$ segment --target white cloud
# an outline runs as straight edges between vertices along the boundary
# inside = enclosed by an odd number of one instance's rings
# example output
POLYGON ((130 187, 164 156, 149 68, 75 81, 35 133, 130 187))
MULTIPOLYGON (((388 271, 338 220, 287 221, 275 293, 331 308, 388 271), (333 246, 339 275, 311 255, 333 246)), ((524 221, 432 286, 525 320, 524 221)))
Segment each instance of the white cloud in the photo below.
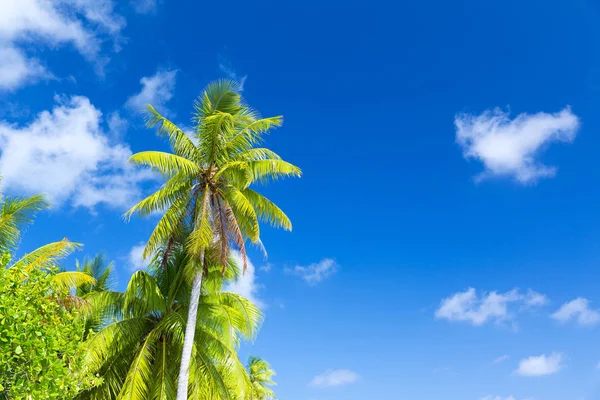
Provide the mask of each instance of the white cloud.
POLYGON ((525 376, 540 376, 556 374, 564 367, 565 358, 563 354, 555 352, 549 355, 532 356, 520 361, 518 369, 515 371, 518 375, 525 376))
POLYGON ((487 395, 489 396, 482 397, 481 400, 517 400, 516 397, 515 397, 511 395, 506 397, 501 396, 497 396, 487 395))
POLYGON ((108 117, 107 123, 108 127, 108 134, 112 137, 117 138, 121 138, 127 130, 129 125, 128 121, 122 117, 118 111, 113 111, 108 117))
POLYGON ((543 165, 538 158, 540 152, 552 142, 573 142, 580 124, 577 116, 568 107, 555 114, 540 113, 534 114, 521 114, 511 120, 508 113, 499 109, 489 110, 479 115, 460 114, 455 117, 456 139, 458 143, 462 148, 464 157, 468 159, 472 158, 480 160, 484 166, 484 171, 478 176, 479 180, 494 176, 512 177, 522 184, 533 183, 542 177, 553 177, 556 172, 556 167, 543 165))
POLYGON ((0 173, 3 177, 2 183, 7 190, 29 193, 46 193, 55 206, 68 201, 74 206, 83 206, 91 209, 100 203, 119 208, 130 207, 140 196, 139 183, 154 176, 147 170, 138 171, 128 164, 128 159, 131 154, 130 148, 124 144, 111 142, 101 128, 101 112, 93 106, 86 97, 75 96, 70 98, 56 98, 57 104, 52 110, 41 112, 29 125, 19 126, 0 120, 0 173))
POLYGON ((125 25, 124 19, 114 13, 112 0, 9 0, 0 2, 0 90, 13 90, 29 82, 50 77, 51 75, 38 59, 28 55, 25 49, 28 43, 35 43, 36 48, 45 45, 54 48, 63 44, 71 44, 87 59, 96 63, 99 68, 103 61, 98 55, 105 37, 111 37, 116 46, 120 31, 125 25))
MULTIPOLYGON (((233 292, 238 294, 246 298, 260 308, 264 308, 265 304, 263 300, 258 297, 258 293, 263 286, 256 282, 256 271, 255 267, 248 257, 247 259, 247 271, 235 281, 229 283, 225 286, 224 291, 233 292)), ((243 262, 241 254, 237 251, 233 251, 232 256, 239 267, 243 266, 243 262)))
POLYGON ((259 268, 260 271, 268 273, 269 272, 272 270, 272 264, 267 262, 267 263, 263 265, 260 267, 259 268))
POLYGON ((33 82, 40 79, 50 78, 51 74, 40 63, 38 59, 34 58, 28 58, 19 50, 13 47, 0 45, 0 90, 13 90, 29 82, 33 82))
POLYGON ((490 321, 500 323, 511 319, 515 316, 509 311, 509 305, 520 303, 529 307, 538 306, 546 304, 540 300, 542 295, 533 291, 529 291, 527 295, 523 295, 517 288, 505 293, 498 293, 494 291, 489 293, 483 293, 480 297, 474 288, 470 288, 463 292, 459 292, 442 300, 439 308, 435 313, 436 318, 441 319, 446 319, 450 321, 466 321, 471 323, 476 326, 480 326, 490 321))
POLYGON ((548 297, 540 293, 534 291, 530 289, 528 289, 527 293, 524 299, 524 302, 526 307, 538 307, 546 305, 550 302, 549 301, 548 297))
POLYGON ((146 106, 149 104, 153 105, 159 112, 167 112, 164 108, 166 103, 172 99, 174 90, 177 70, 158 70, 153 76, 140 78, 140 82, 142 86, 142 90, 137 94, 130 97, 126 103, 126 107, 130 108, 133 112, 137 112, 144 111, 146 106))
POLYGON ((146 243, 141 242, 136 245, 132 247, 128 255, 128 263, 132 272, 138 270, 145 269, 147 266, 146 260, 143 258, 143 254, 146 243))
POLYGON ((292 275, 298 276, 304 280, 309 284, 314 285, 333 275, 339 268, 338 264, 333 259, 325 258, 318 263, 314 263, 307 266, 296 266, 293 268, 286 268, 285 272, 292 275))
POLYGON ((313 378, 308 386, 322 388, 339 386, 349 384, 356 382, 359 378, 358 374, 350 370, 346 369, 340 369, 336 370, 329 370, 324 373, 313 378))
POLYGON ((229 61, 223 57, 220 57, 219 68, 228 78, 238 83, 240 92, 243 92, 245 82, 247 78, 247 75, 241 76, 238 74, 232 66, 230 61, 229 61))
POLYGON ((600 312, 597 310, 592 310, 589 306, 589 300, 580 297, 564 304, 555 313, 550 316, 563 324, 575 318, 579 324, 583 326, 589 326, 597 324, 600 320, 600 312))
POLYGON ((156 11, 156 8, 157 4, 156 0, 133 0, 132 3, 135 11, 140 14, 147 14, 156 11))
POLYGON ((506 361, 510 358, 508 355, 504 355, 495 359, 492 363, 494 364, 498 364, 502 363, 506 361))

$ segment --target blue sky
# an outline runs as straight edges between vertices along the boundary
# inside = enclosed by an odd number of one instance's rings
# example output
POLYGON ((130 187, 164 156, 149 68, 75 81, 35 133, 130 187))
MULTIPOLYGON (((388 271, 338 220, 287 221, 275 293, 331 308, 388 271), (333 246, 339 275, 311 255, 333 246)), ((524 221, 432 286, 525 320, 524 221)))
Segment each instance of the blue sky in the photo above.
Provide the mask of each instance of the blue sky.
POLYGON ((156 219, 123 221, 122 212, 158 184, 155 178, 126 164, 131 152, 167 148, 143 123, 138 109, 148 101, 183 127, 189 126, 193 100, 210 80, 227 77, 243 81, 246 100, 266 116, 284 114, 285 124, 268 138, 267 145, 303 169, 303 178, 273 183, 263 191, 286 211, 295 225, 292 233, 263 228, 269 259, 253 253, 249 275, 231 287, 254 298, 264 306, 266 319, 256 343, 244 345, 241 353, 261 355, 277 369, 277 393, 282 400, 433 399, 456 400, 591 400, 600 398, 599 295, 600 224, 597 155, 600 144, 600 3, 585 0, 342 2, 193 2, 89 0, 10 0, 0 5, 0 171, 3 191, 12 194, 46 192, 53 198, 53 210, 41 216, 24 237, 21 252, 65 236, 86 245, 79 258, 102 251, 116 263, 121 288, 140 262, 139 251, 156 219))

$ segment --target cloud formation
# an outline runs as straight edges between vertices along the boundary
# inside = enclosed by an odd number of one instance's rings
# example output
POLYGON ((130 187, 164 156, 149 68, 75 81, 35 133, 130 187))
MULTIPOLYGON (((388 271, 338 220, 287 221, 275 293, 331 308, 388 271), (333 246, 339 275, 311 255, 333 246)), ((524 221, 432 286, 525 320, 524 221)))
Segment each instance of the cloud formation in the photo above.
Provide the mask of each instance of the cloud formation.
POLYGON ((174 94, 175 85, 177 70, 158 70, 154 75, 147 77, 143 77, 139 80, 142 88, 140 92, 128 98, 125 105, 133 112, 140 112, 145 110, 149 103, 161 113, 169 113, 165 107, 166 103, 171 100, 174 94))
POLYGON ((588 300, 580 297, 562 305, 551 317, 560 322, 565 323, 571 320, 576 320, 579 325, 588 326, 596 325, 600 320, 600 313, 598 310, 594 310, 590 308, 588 300))
POLYGON ((156 0, 132 0, 132 4, 134 8, 135 11, 140 14, 147 14, 156 11, 157 4, 156 0))
POLYGON ((466 159, 477 159, 483 163, 484 171, 475 179, 480 180, 492 177, 510 177, 522 184, 531 184, 542 178, 553 177, 556 173, 556 167, 544 165, 539 159, 540 152, 553 142, 564 142, 568 143, 574 140, 580 125, 578 117, 567 107, 559 112, 552 114, 542 112, 535 114, 521 114, 511 120, 508 112, 504 112, 498 108, 486 111, 479 115, 465 114, 458 114, 455 118, 456 140, 463 150, 463 154, 466 159))
POLYGON ((0 1, 0 91, 13 90, 37 80, 51 78, 52 74, 42 64, 40 60, 27 54, 27 44, 34 43, 36 47, 45 46, 54 48, 61 45, 70 44, 88 60, 96 64, 97 69, 101 69, 102 65, 106 60, 99 56, 103 42, 110 38, 117 49, 121 29, 125 26, 125 20, 114 12, 112 0, 24 0, 20 1, 0 1))
POLYGON ((42 111, 29 125, 19 126, 0 119, 0 170, 3 176, 2 185, 9 191, 13 190, 28 193, 46 193, 54 205, 60 205, 67 202, 76 207, 80 206, 92 209, 100 203, 113 207, 120 208, 130 207, 141 196, 140 183, 153 178, 151 171, 134 169, 127 161, 132 153, 128 145, 110 140, 101 127, 102 113, 91 104, 88 98, 79 96, 69 97, 56 97, 56 106, 50 111, 42 111))
MULTIPOLYGON (((509 305, 516 305, 520 304, 522 308, 527 308, 540 306, 546 304, 546 297, 534 291, 530 290, 526 294, 522 294, 518 289, 514 289, 508 292, 502 293, 498 293, 494 291, 479 296, 474 288, 469 288, 465 291, 456 293, 442 300, 440 306, 435 313, 435 317, 439 319, 445 319, 451 321, 462 321, 469 322, 475 326, 480 326, 491 321, 498 323, 504 322, 513 318, 514 314, 509 311, 509 305)), ((514 311, 517 312, 518 308, 514 311)))
POLYGON ((128 255, 127 260, 131 271, 133 272, 147 268, 147 261, 143 258, 143 254, 145 246, 145 242, 141 242, 136 245, 132 247, 128 255))
POLYGON ((556 374, 564 367, 565 356, 561 353, 555 352, 549 355, 532 356, 520 361, 518 369, 515 371, 518 375, 532 377, 556 374))
POLYGON ((504 355, 495 359, 492 363, 494 364, 498 364, 502 363, 506 361, 510 358, 508 355, 504 355))
MULTIPOLYGON (((259 297, 259 292, 262 287, 263 286, 257 283, 256 274, 256 268, 248 257, 247 260, 247 271, 236 280, 227 284, 222 290, 236 293, 246 298, 260 308, 264 308, 266 305, 264 301, 259 297)), ((232 256, 238 266, 243 266, 243 261, 241 255, 238 251, 232 251, 232 256)))
POLYGON ((345 369, 339 369, 337 370, 329 370, 322 374, 314 377, 309 384, 309 386, 319 388, 323 388, 339 386, 350 384, 355 382, 359 379, 359 375, 351 370, 345 369))
POLYGON ((318 263, 314 263, 307 266, 300 266, 298 265, 292 268, 286 268, 285 272, 291 275, 298 276, 309 284, 314 285, 319 283, 336 273, 339 267, 335 260, 329 258, 325 258, 318 263))

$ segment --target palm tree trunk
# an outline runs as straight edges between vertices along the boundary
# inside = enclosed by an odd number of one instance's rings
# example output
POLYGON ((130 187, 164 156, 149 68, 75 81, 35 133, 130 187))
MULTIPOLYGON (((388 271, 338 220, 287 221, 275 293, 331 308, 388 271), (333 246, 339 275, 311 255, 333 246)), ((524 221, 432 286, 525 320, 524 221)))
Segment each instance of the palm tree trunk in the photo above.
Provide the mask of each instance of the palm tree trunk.
POLYGON ((201 253, 202 266, 196 273, 193 280, 189 307, 183 347, 180 368, 177 393, 177 400, 187 400, 188 390, 189 367, 194 340, 199 299, 201 293, 202 273, 204 266, 204 250, 201 253))

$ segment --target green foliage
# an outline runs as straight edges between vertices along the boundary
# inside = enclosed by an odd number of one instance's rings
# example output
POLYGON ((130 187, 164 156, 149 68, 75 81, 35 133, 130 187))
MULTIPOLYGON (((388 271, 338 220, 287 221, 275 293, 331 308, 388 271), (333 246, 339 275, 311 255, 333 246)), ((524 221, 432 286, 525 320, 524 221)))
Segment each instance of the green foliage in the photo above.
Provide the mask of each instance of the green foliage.
MULTIPOLYGON (((83 297, 95 308, 113 311, 113 320, 105 326, 90 340, 86 355, 87 365, 102 378, 102 383, 80 394, 76 399, 172 400, 175 396, 191 287, 190 283, 194 272, 187 267, 189 257, 183 244, 173 243, 167 258, 162 258, 166 249, 161 249, 153 259, 147 271, 138 271, 133 274, 124 293, 106 290, 87 294, 83 297)), ((190 370, 189 399, 233 400, 244 399, 251 389, 250 380, 236 352, 241 340, 256 336, 262 317, 258 308, 246 299, 236 294, 220 292, 224 281, 238 275, 237 267, 230 259, 224 274, 220 265, 209 263, 206 268, 198 310, 199 317, 197 322, 190 370)))
POLYGON ((193 138, 189 137, 173 123, 158 113, 152 106, 148 106, 147 127, 156 127, 159 134, 169 139, 173 153, 150 151, 138 153, 131 157, 132 163, 149 167, 163 175, 167 180, 160 189, 127 211, 126 218, 130 218, 134 213, 145 216, 158 212, 164 213, 148 240, 144 255, 149 256, 174 237, 180 236, 182 231, 191 230, 187 249, 190 254, 198 256, 211 246, 223 264, 233 244, 240 250, 245 261, 245 240, 260 244, 260 221, 288 230, 292 228, 291 222, 280 208, 249 187, 283 177, 302 175, 299 168, 281 159, 279 155, 269 149, 257 147, 270 130, 282 124, 282 116, 263 118, 246 104, 240 94, 237 83, 225 79, 209 84, 195 104, 193 138))
POLYGON ((94 377, 83 369, 85 343, 81 340, 84 332, 84 322, 78 315, 77 311, 67 306, 72 303, 69 295, 55 279, 57 268, 14 268, 0 268, 0 398, 11 399, 69 399, 82 390, 94 385, 94 377))
MULTIPOLYGON (((219 263, 224 268, 232 246, 240 251, 246 269, 246 240, 262 247, 259 222, 265 222, 291 231, 291 222, 282 210, 250 188, 251 185, 263 184, 271 180, 289 176, 300 177, 300 168, 283 160, 273 151, 258 147, 268 131, 282 124, 282 116, 263 118, 243 101, 238 83, 230 80, 219 80, 208 85, 195 104, 193 137, 189 137, 178 127, 149 105, 147 116, 147 127, 157 127, 158 134, 169 138, 172 153, 150 151, 136 154, 131 157, 131 163, 147 166, 161 174, 167 180, 160 189, 131 208, 124 217, 130 218, 135 212, 144 217, 157 212, 163 213, 145 247, 144 256, 148 257, 158 249, 181 237, 183 232, 188 232, 185 250, 190 257, 188 267, 194 270, 188 314, 189 324, 196 325, 195 305, 200 295, 200 283, 207 261, 219 263)), ((186 371, 191 371, 189 361, 195 334, 193 329, 187 329, 183 346, 177 400, 186 399, 187 379, 186 371)), ((147 357, 138 361, 146 362, 152 351, 143 344, 147 357)))
POLYGON ((276 373, 272 370, 267 362, 260 358, 250 356, 248 362, 248 372, 252 386, 252 391, 249 400, 262 400, 275 399, 275 395, 272 389, 267 386, 271 386, 276 385, 272 378, 276 373))
POLYGON ((4 197, 0 192, 0 253, 8 252, 16 246, 20 238, 21 232, 23 225, 31 223, 36 212, 49 207, 49 206, 43 195, 36 195, 29 197, 4 197))
MULTIPOLYGON (((98 254, 93 259, 85 258, 82 262, 76 261, 76 267, 77 273, 86 275, 95 281, 90 284, 81 284, 76 287, 75 293, 78 298, 85 299, 95 293, 103 292, 111 290, 113 286, 114 276, 114 267, 113 263, 106 264, 102 254, 98 254)), ((97 306, 93 306, 87 299, 86 301, 90 306, 88 311, 85 315, 85 328, 86 336, 99 330, 113 314, 112 308, 104 308, 97 306)))

